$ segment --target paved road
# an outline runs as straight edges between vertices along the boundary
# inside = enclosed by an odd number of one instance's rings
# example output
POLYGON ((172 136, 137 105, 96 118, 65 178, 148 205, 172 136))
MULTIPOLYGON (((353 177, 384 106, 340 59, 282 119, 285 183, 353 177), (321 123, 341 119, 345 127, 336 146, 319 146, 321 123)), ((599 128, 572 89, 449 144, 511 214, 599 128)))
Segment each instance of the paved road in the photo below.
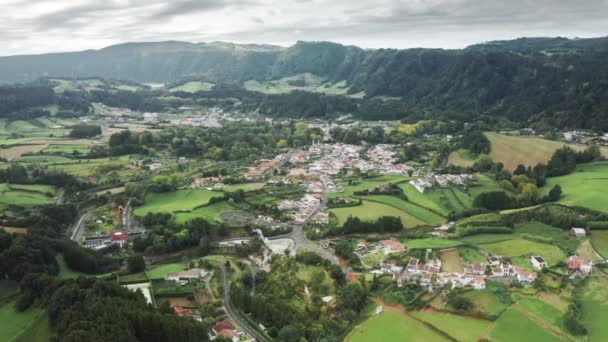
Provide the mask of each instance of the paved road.
POLYGON ((132 227, 131 207, 131 200, 133 199, 129 199, 123 209, 122 216, 123 226, 126 231, 130 231, 131 225, 132 227))
POLYGON ((82 215, 75 225, 72 231, 72 233, 70 237, 71 240, 76 242, 80 244, 84 241, 85 223, 89 220, 92 214, 91 212, 86 212, 86 213, 82 215))
POLYGON ((224 306, 226 310, 227 315, 234 321, 249 335, 254 337, 257 341, 262 342, 267 341, 267 339, 258 333, 246 320, 242 318, 240 314, 232 305, 229 294, 229 289, 228 272, 226 269, 225 265, 221 264, 219 267, 221 274, 221 278, 223 290, 223 296, 224 306))

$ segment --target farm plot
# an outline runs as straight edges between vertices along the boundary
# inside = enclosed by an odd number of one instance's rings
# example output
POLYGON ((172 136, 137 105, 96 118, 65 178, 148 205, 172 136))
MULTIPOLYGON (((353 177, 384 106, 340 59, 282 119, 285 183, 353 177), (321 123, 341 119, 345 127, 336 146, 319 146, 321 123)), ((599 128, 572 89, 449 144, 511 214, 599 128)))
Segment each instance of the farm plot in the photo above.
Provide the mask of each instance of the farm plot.
POLYGON ((170 92, 180 92, 195 93, 201 91, 208 91, 212 90, 215 85, 213 83, 197 81, 191 81, 185 83, 169 89, 170 92))
POLYGON ((173 192, 163 193, 156 193, 148 194, 145 198, 145 204, 135 209, 134 213, 139 217, 151 212, 165 212, 172 213, 180 211, 190 211, 196 208, 207 204, 212 197, 218 196, 217 192, 202 190, 178 190, 173 192))
POLYGON ((186 269, 184 265, 180 263, 173 263, 169 264, 164 264, 156 266, 146 271, 147 276, 151 279, 164 279, 165 275, 169 273, 176 273, 182 271, 186 269))
POLYGON ((10 161, 18 158, 25 154, 32 153, 37 153, 45 149, 48 145, 40 144, 26 144, 22 145, 18 145, 10 147, 0 149, 0 157, 4 158, 10 161))
POLYGON ((362 220, 375 220, 382 216, 391 216, 400 217, 405 228, 411 228, 422 225, 426 225, 426 223, 418 218, 410 215, 398 209, 391 206, 376 202, 367 201, 363 201, 360 206, 343 208, 336 208, 329 210, 335 214, 338 220, 338 224, 343 224, 350 216, 359 218, 362 220))
POLYGON ((546 259, 550 266, 555 265, 559 262, 565 260, 566 256, 564 252, 557 247, 553 245, 536 242, 518 238, 516 239, 493 243, 480 245, 479 247, 495 255, 518 256, 526 256, 532 254, 539 255, 546 259))
POLYGON ((351 342, 385 341, 389 342, 410 341, 430 342, 439 341, 447 341, 447 339, 432 330, 421 323, 403 313, 393 311, 389 308, 385 308, 384 312, 379 315, 374 316, 355 328, 344 341, 351 342))
MULTIPOLYGON (((568 144, 534 137, 524 136, 515 136, 505 135, 493 132, 487 132, 486 135, 491 143, 491 151, 490 155, 495 162, 502 162, 507 170, 512 171, 520 164, 527 166, 533 166, 539 163, 546 164, 556 150, 568 144), (529 147, 534 145, 534 149, 529 147)), ((584 150, 587 146, 575 145, 567 145, 577 151, 584 150)), ((606 155, 608 151, 607 149, 602 149, 602 153, 606 155)))
POLYGON ((589 341, 608 341, 608 329, 606 329, 606 317, 608 314, 608 278, 600 272, 595 272, 587 281, 584 288, 582 301, 583 313, 583 322, 588 330, 588 335, 589 341))
POLYGON ((54 202, 53 198, 49 196, 52 192, 47 193, 47 191, 43 192, 24 188, 20 189, 12 185, 0 184, 0 208, 6 207, 13 205, 23 207, 30 207, 55 203, 54 202))
POLYGON ((462 264, 460 255, 459 250, 454 248, 454 249, 447 250, 440 252, 440 256, 442 263, 442 270, 446 272, 463 272, 464 268, 462 264))
POLYGON ((456 240, 452 240, 437 238, 427 238, 423 239, 408 240, 406 243, 407 248, 412 249, 427 249, 425 248, 438 249, 451 248, 462 245, 462 242, 456 240))
POLYGON ((425 310, 423 311, 417 311, 412 313, 413 316, 430 324, 446 333, 459 341, 470 342, 476 342, 490 326, 492 322, 486 320, 466 317, 453 314, 439 312, 432 310, 425 310))
POLYGON ((414 217, 415 217, 429 225, 438 225, 445 222, 445 218, 439 215, 424 208, 402 200, 394 196, 382 195, 376 195, 372 196, 358 197, 370 201, 374 201, 391 206, 414 217))
POLYGON ((376 177, 367 179, 363 179, 359 181, 354 184, 349 185, 345 185, 342 192, 336 193, 332 193, 328 194, 328 197, 337 197, 352 196, 354 192, 366 190, 370 190, 376 187, 383 185, 405 182, 413 178, 408 177, 398 176, 380 176, 376 177))
POLYGON ((263 183, 245 183, 243 184, 234 184, 228 185, 222 189, 226 192, 231 192, 239 190, 249 191, 261 189, 265 184, 263 183))
POLYGON ((227 212, 234 211, 236 208, 226 201, 220 202, 204 206, 191 211, 192 212, 181 212, 176 214, 176 222, 181 224, 196 218, 202 218, 209 222, 221 222, 222 220, 221 215, 227 212))
POLYGON ((566 205, 579 206, 608 213, 608 207, 605 202, 606 196, 605 189, 608 189, 608 162, 599 162, 587 164, 579 165, 574 173, 567 175, 558 177, 548 178, 547 183, 542 189, 542 195, 546 194, 556 185, 560 185, 563 191, 563 195, 559 202, 566 205))
POLYGON ((557 308, 537 298, 538 297, 527 296, 520 294, 516 293, 513 294, 513 298, 521 307, 535 315, 546 322, 556 327, 560 327, 562 320, 563 316, 565 313, 557 308))
POLYGON ((595 230, 591 232, 591 242, 593 246, 603 257, 607 257, 608 255, 608 231, 604 230, 595 230))
POLYGON ((512 307, 505 311, 495 323, 496 324, 488 336, 493 340, 500 341, 534 341, 539 342, 548 341, 564 340, 563 336, 557 336, 545 327, 541 326, 518 310, 512 307))

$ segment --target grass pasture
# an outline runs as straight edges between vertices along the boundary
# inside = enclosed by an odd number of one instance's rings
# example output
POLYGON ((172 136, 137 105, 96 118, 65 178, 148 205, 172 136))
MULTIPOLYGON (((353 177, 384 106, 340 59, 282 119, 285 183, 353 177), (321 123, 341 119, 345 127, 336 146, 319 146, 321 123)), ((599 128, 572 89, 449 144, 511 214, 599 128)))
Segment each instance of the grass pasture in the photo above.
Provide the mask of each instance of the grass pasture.
POLYGON ((562 189, 562 197, 559 202, 566 205, 586 207, 587 208, 608 213, 608 207, 605 202, 606 197, 605 190, 608 189, 608 162, 596 162, 594 163, 578 165, 576 171, 568 175, 557 177, 547 178, 547 183, 542 189, 542 195, 547 194, 554 185, 560 185, 562 189))
POLYGON ((542 326, 539 325, 515 308, 508 308, 495 323, 495 325, 489 335, 492 340, 501 341, 522 341, 549 342, 562 340, 558 336, 554 335, 542 326))
POLYGON ((369 201, 363 201, 361 206, 342 208, 336 208, 329 210, 335 214, 338 220, 338 224, 341 225, 346 221, 349 216, 357 217, 363 220, 375 220, 382 216, 393 216, 400 217, 405 229, 427 224, 425 222, 414 216, 408 214, 394 207, 381 203, 369 201))
POLYGON ((373 341, 396 342, 404 341, 423 342, 448 341, 447 339, 414 319, 402 313, 393 311, 386 307, 384 311, 379 315, 374 316, 354 328, 352 332, 346 337, 345 341, 350 342, 364 342, 373 341))
POLYGON ((428 249, 426 248, 436 249, 453 248, 462 245, 462 242, 456 240, 452 240, 437 238, 427 238, 421 239, 409 240, 405 242, 407 248, 412 249, 428 249))
POLYGON ((9 207, 7 206, 13 205, 27 208, 37 206, 51 204, 55 202, 52 197, 47 196, 46 192, 54 193, 51 187, 45 188, 39 187, 29 188, 23 185, 16 185, 0 184, 0 208, 9 207), (41 192, 40 189, 46 190, 41 192))
POLYGON ((135 215, 139 216, 143 216, 148 213, 153 212, 165 212, 172 213, 182 211, 190 211, 204 205, 208 204, 211 198, 220 195, 216 192, 198 189, 194 190, 187 189, 189 190, 180 190, 164 193, 151 193, 145 196, 145 204, 139 207, 134 210, 135 215))
POLYGON ((521 307, 540 318, 546 322, 554 326, 559 327, 561 326, 562 318, 565 313, 559 309, 545 302, 538 298, 515 293, 513 294, 513 298, 521 307))
POLYGON ((476 342, 490 326, 492 322, 485 320, 465 317, 452 314, 426 310, 424 311, 417 311, 412 313, 413 316, 430 324, 446 333, 459 341, 468 342, 476 342))
POLYGON ((447 220, 445 218, 439 215, 424 208, 400 199, 398 197, 387 195, 376 195, 372 196, 358 197, 370 201, 375 201, 393 207, 414 217, 427 224, 432 225, 439 225, 445 222, 447 220))
POLYGON ((597 251, 599 253, 604 257, 608 257, 608 231, 604 230, 595 230, 593 231, 592 231, 590 236, 591 242, 593 246, 597 251))
MULTIPOLYGON (((30 309, 24 312, 17 312, 15 309, 14 302, 9 302, 0 306, 0 341, 15 341, 23 334, 33 327, 35 327, 37 322, 46 318, 46 312, 41 309, 30 309)), ((50 336, 40 336, 40 340, 49 340, 50 336)))
POLYGON ((606 318, 608 314, 608 277, 605 275, 596 271, 587 281, 584 288, 582 300, 583 314, 583 322, 588 330, 588 335, 589 341, 608 341, 608 329, 606 329, 606 318))
MULTIPOLYGON (((496 162, 502 162, 507 170, 512 171, 520 164, 528 166, 533 166, 539 163, 546 164, 556 150, 566 145, 578 151, 585 149, 587 146, 575 145, 569 145, 563 142, 553 141, 537 137, 527 136, 520 136, 506 135, 494 132, 485 132, 491 143, 491 149, 490 156, 496 162)), ((474 160, 466 151, 456 151, 451 154, 449 158, 449 162, 456 165, 471 166, 474 160)), ((608 149, 603 148, 601 153, 606 156, 608 155, 608 149)))
POLYGON ((222 222, 221 215, 227 212, 236 210, 236 208, 226 201, 222 201, 195 209, 189 212, 180 212, 175 215, 177 223, 181 224, 196 218, 202 218, 210 222, 222 222))

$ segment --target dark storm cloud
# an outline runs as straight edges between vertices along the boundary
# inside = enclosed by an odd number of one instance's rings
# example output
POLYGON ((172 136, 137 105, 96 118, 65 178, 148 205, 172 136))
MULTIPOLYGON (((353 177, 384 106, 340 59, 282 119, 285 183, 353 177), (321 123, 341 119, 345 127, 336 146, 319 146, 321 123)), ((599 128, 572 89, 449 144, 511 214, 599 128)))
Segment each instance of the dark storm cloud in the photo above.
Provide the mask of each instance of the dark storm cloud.
POLYGON ((2 54, 9 54, 99 48, 111 44, 129 41, 175 40, 198 41, 229 40, 237 42, 277 43, 287 45, 299 40, 327 40, 369 47, 461 47, 484 40, 509 39, 524 36, 604 36, 608 34, 608 0, 567 1, 563 0, 406 0, 171 0, 42 0, 38 1, 2 0, 0 6, 0 38, 5 44, 2 54))

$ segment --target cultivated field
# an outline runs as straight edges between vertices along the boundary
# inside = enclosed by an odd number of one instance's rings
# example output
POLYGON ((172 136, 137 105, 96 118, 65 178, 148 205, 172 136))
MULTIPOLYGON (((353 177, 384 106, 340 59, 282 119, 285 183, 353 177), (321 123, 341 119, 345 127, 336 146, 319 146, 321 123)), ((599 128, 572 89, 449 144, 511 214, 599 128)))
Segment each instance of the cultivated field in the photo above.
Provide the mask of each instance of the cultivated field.
POLYGON ((608 277, 600 272, 595 271, 593 275, 588 279, 585 285, 582 301, 583 311, 583 322, 588 330, 589 341, 608 341, 608 329, 606 329, 606 318, 608 314, 608 277))
POLYGON ((355 327, 345 340, 348 342, 360 342, 377 341, 396 342, 405 341, 424 342, 447 341, 447 339, 414 319, 404 314, 385 307, 385 310, 379 315, 372 317, 360 325, 355 327))
POLYGON ((527 311, 537 316, 546 322, 550 324, 559 328, 561 325, 563 316, 566 312, 559 309, 536 297, 532 296, 528 296, 516 293, 512 295, 515 302, 527 311))
POLYGON ((427 310, 425 311, 419 311, 411 313, 413 316, 430 324, 446 333, 459 341, 468 342, 476 342, 490 326, 492 322, 487 320, 464 317, 453 314, 439 312, 431 310, 427 310))
POLYGON ((146 195, 144 205, 136 208, 134 211, 135 215, 142 216, 150 212, 164 212, 171 213, 181 211, 190 211, 208 203, 211 198, 215 196, 221 196, 221 193, 198 189, 196 190, 180 190, 164 193, 153 193, 146 195))
POLYGON ((11 205, 26 207, 30 207, 42 205, 51 204, 55 202, 53 198, 48 196, 47 193, 51 195, 55 192, 52 187, 46 186, 11 185, 5 184, 0 184, 0 208, 4 208, 11 205))
POLYGON ((608 230, 593 230, 591 233, 590 238, 594 248, 604 257, 608 257, 608 230))
POLYGON ((202 218, 210 222, 221 222, 222 220, 220 216, 224 213, 237 210, 236 208, 226 201, 220 202, 204 206, 193 210, 189 212, 181 212, 176 214, 176 223, 184 223, 191 220, 195 218, 202 218))
POLYGON ((464 268, 461 262, 459 250, 455 248, 441 252, 440 257, 442 261, 442 271, 449 272, 463 272, 464 268))
POLYGON ((331 209, 330 211, 336 215, 339 225, 343 224, 349 216, 357 217, 363 220, 374 220, 381 216, 393 216, 400 217, 404 227, 411 228, 426 224, 425 222, 398 209, 388 205, 376 202, 367 201, 363 201, 362 205, 353 207, 331 209))
POLYGON ((197 81, 190 81, 178 86, 169 89, 170 92, 180 92, 195 93, 201 91, 208 91, 212 90, 215 85, 213 83, 197 81))
POLYGON ((540 325, 520 311, 512 307, 505 311, 495 323, 495 325, 489 335, 490 338, 497 341, 524 341, 546 342, 564 340, 563 337, 554 335, 547 328, 540 325))

